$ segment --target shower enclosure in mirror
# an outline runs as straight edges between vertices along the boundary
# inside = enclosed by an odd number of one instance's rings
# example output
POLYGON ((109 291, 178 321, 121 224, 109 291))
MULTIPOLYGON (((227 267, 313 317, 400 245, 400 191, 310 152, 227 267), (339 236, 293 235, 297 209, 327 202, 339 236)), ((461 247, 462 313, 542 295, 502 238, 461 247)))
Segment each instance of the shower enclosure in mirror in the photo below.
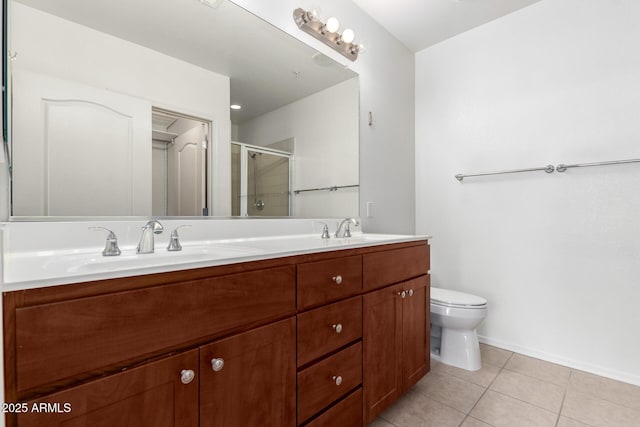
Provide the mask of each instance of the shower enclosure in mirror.
POLYGON ((233 142, 231 150, 232 154, 232 215, 237 216, 287 216, 291 214, 291 188, 292 154, 287 152, 267 149, 233 142))
MULTIPOLYGON (((232 215, 305 216, 358 216, 359 87, 357 74, 227 0, 212 3, 195 0, 3 0, 8 7, 8 51, 10 55, 8 85, 10 103, 9 134, 12 163, 12 219, 24 219, 90 216, 228 216, 232 215), (278 141, 295 140, 294 162, 290 162, 288 188, 274 191, 259 188, 267 181, 256 180, 254 186, 258 193, 283 193, 277 200, 257 195, 250 184, 243 196, 232 195, 232 141, 255 146, 256 164, 278 157, 270 151, 278 141), (178 119, 176 136, 157 137, 159 112, 176 112, 178 119), (301 189, 352 186, 339 191, 294 193, 301 189), (245 211, 232 201, 246 199, 245 211), (243 109, 230 111, 230 104, 240 104, 243 109), (182 138, 183 131, 193 131, 182 138)), ((251 162, 247 162, 247 183, 253 175, 251 162)))

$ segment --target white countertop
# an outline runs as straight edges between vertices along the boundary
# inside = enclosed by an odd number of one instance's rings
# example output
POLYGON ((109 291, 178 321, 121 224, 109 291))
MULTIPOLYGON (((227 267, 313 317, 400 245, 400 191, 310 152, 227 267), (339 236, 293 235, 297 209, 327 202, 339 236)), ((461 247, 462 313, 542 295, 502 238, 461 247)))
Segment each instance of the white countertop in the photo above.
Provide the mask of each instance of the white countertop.
POLYGON ((351 239, 335 238, 321 239, 321 226, 317 220, 270 220, 247 220, 243 223, 231 220, 205 221, 161 220, 165 227, 164 238, 156 237, 155 254, 135 254, 140 226, 139 222, 122 221, 127 224, 113 222, 97 224, 93 222, 53 223, 48 227, 40 223, 7 223, 2 226, 3 248, 3 292, 82 282, 214 266, 282 257, 395 243, 425 240, 431 236, 419 236, 363 233, 359 228, 353 229, 351 239), (86 232, 87 228, 94 225, 109 227, 116 232, 122 253, 118 256, 106 257, 101 254, 105 235, 86 232), (171 228, 187 222, 193 227, 180 230, 183 251, 169 253, 166 248, 171 228), (60 240, 62 235, 79 234, 85 238, 60 240), (294 232, 286 235, 279 234, 283 228, 294 232), (312 229, 313 233, 303 232, 312 229))

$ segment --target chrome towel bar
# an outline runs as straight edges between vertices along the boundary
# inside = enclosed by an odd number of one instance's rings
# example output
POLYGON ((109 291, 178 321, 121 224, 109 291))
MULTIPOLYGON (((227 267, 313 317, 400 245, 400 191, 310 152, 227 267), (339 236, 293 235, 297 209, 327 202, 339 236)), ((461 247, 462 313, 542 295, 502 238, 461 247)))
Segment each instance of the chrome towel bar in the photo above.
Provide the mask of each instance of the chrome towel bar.
POLYGON ((640 162, 640 159, 629 159, 627 160, 620 160, 597 162, 592 163, 572 164, 568 165, 564 164, 558 164, 556 168, 557 172, 565 172, 568 168, 587 167, 596 166, 611 165, 620 164, 633 163, 640 162))
POLYGON ((552 173, 555 169, 553 165, 548 165, 544 167, 522 169, 508 170, 502 171, 488 172, 472 174, 459 174, 455 175, 456 179, 461 182, 465 177, 471 177, 491 175, 505 174, 525 172, 540 171, 544 171, 548 173, 552 173))
POLYGON ((469 177, 516 173, 522 172, 543 171, 547 173, 551 173, 555 171, 564 172, 570 168, 598 166, 634 163, 640 162, 640 159, 629 159, 627 160, 620 160, 575 164, 558 164, 554 169, 554 165, 548 165, 545 167, 529 168, 490 172, 471 174, 458 174, 454 176, 458 181, 462 182, 464 178, 469 177))
POLYGON ((356 185, 331 186, 329 187, 314 188, 298 190, 294 190, 294 194, 298 194, 303 192, 318 191, 323 191, 327 190, 331 192, 337 191, 338 189, 349 188, 355 188, 360 186, 356 184, 356 185))

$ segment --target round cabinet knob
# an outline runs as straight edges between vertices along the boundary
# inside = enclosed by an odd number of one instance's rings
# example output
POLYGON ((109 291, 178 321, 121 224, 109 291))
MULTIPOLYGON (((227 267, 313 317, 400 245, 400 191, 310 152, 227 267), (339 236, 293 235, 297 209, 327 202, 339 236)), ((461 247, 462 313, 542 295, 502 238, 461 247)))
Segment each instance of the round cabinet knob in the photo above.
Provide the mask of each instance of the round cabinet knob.
POLYGON ((408 292, 408 294, 410 297, 414 295, 414 290, 412 289, 411 288, 408 292))
POLYGON ((224 366, 224 359, 220 358, 213 358, 211 361, 212 369, 217 372, 222 370, 224 366))
POLYGON ((332 280, 337 284, 341 284, 343 280, 342 276, 341 275, 337 275, 337 276, 332 277, 332 280))
POLYGON ((405 298, 407 294, 406 291, 403 290, 402 292, 398 292, 398 295, 403 299, 405 298))
POLYGON ((193 370, 182 370, 180 374, 180 379, 183 384, 188 384, 192 382, 195 377, 195 374, 193 370))
POLYGON ((342 384, 342 380, 343 380, 341 376, 333 376, 332 378, 336 385, 339 386, 342 384))
POLYGON ((337 324, 332 325, 332 327, 335 331, 336 333, 340 334, 342 332, 343 328, 342 324, 339 323, 337 324))

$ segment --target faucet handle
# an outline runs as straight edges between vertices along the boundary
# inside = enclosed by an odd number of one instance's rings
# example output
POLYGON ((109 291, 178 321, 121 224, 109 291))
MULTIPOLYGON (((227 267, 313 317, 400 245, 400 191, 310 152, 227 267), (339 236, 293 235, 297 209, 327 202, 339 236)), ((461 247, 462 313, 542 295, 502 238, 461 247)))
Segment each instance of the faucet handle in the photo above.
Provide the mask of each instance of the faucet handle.
POLYGON ((348 238, 352 237, 350 230, 350 223, 357 227, 360 225, 359 221, 354 218, 346 218, 337 224, 336 222, 336 228, 335 237, 340 238, 348 238), (344 225, 344 231, 341 237, 340 233, 343 227, 344 225))
POLYGON ((345 227, 345 231, 343 237, 346 238, 351 238, 352 236, 350 230, 350 225, 348 222, 345 227))
POLYGON ((327 223, 326 223, 322 221, 315 221, 316 223, 324 225, 323 226, 323 228, 321 238, 324 239, 330 239, 329 229, 327 223))
POLYGON ((117 256, 121 254, 121 250, 119 249, 116 236, 114 232, 106 228, 102 227, 89 227, 90 230, 97 231, 105 231, 108 233, 106 241, 105 247, 102 252, 102 256, 117 256))
POLYGON ((177 227, 171 232, 169 244, 167 248, 168 251, 181 251, 182 249, 179 239, 178 231, 180 228, 191 227, 191 225, 182 225, 177 227))

